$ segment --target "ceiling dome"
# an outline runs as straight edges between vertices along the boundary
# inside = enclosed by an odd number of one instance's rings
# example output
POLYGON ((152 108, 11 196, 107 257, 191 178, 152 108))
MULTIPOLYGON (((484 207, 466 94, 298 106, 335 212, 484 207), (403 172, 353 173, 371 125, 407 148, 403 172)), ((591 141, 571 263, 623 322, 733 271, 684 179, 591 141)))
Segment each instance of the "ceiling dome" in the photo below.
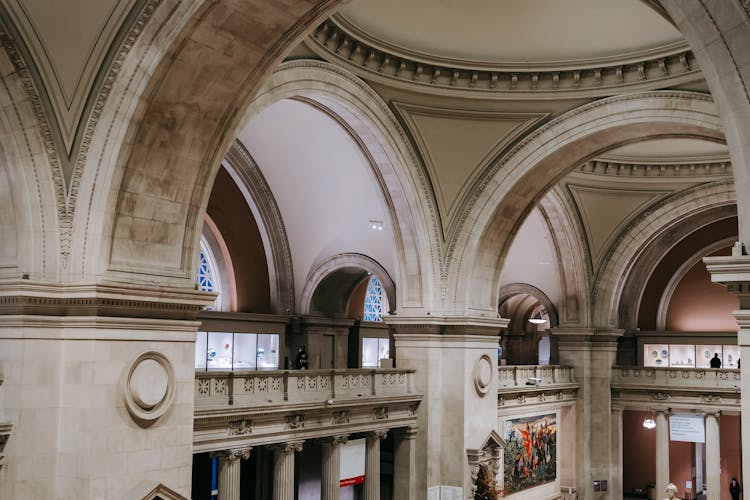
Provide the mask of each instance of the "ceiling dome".
POLYGON ((429 60, 439 59, 497 65, 587 65, 652 55, 685 46, 682 36, 669 22, 640 0, 414 0, 407 2, 396 0, 357 0, 340 10, 339 20, 358 37, 363 37, 387 50, 429 60))

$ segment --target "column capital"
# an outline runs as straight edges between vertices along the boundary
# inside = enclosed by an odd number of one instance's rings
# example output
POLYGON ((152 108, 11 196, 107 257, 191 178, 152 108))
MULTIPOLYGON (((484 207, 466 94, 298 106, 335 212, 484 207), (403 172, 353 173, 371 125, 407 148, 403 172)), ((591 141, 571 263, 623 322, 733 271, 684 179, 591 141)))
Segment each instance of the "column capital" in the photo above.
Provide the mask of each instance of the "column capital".
POLYGON ((333 446, 339 446, 347 443, 349 438, 349 434, 345 434, 341 435, 338 435, 321 438, 321 442, 328 445, 333 446))
POLYGON ((388 429, 379 429, 377 430, 371 431, 366 434, 366 437, 370 439, 384 439, 386 438, 388 433, 388 429))
POLYGON ((704 410, 703 413, 705 417, 712 417, 718 419, 721 415, 722 411, 720 410, 714 409, 710 409, 708 410, 704 410))
POLYGON ((612 414, 617 414, 622 415, 624 411, 624 405, 616 404, 612 404, 611 406, 611 410, 612 414))
POLYGON ((416 440, 418 433, 418 425, 409 425, 409 426, 393 429, 394 433, 401 439, 416 440))
POLYGON ((235 461, 241 459, 248 459, 250 455, 251 451, 253 447, 248 446, 248 447, 235 448, 211 452, 209 456, 230 461, 235 461))
POLYGON ((277 443, 269 445, 272 448, 278 450, 284 454, 288 454, 302 451, 304 442, 304 440, 300 440, 296 441, 291 441, 283 443, 277 443))

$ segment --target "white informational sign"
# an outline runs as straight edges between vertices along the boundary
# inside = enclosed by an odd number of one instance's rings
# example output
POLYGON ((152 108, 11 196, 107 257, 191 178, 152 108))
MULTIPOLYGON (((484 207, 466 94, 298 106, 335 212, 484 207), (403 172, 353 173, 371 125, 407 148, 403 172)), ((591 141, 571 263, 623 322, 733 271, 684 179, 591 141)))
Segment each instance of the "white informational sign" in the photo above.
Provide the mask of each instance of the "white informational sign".
POLYGON ((703 415, 691 413, 676 413, 669 416, 670 439, 672 441, 692 442, 701 443, 705 443, 705 432, 704 419, 703 415))
POLYGON ((428 500, 462 500, 463 496, 463 488, 459 487, 455 487, 439 485, 428 488, 428 500))
POLYGON ((351 440, 341 446, 340 463, 340 487, 349 486, 364 483, 365 479, 365 454, 366 438, 351 440))

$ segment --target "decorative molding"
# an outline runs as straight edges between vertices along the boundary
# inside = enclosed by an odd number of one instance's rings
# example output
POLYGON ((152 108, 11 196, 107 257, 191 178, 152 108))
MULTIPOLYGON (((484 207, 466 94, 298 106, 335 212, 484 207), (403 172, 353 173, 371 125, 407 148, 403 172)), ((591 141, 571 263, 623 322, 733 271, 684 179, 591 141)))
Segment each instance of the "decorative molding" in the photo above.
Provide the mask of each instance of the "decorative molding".
POLYGON ((694 63, 695 57, 685 42, 680 42, 656 51, 625 60, 600 60, 566 65, 500 64, 488 65, 470 61, 449 60, 398 51, 395 47, 384 47, 343 26, 339 17, 335 16, 320 25, 307 40, 310 48, 322 58, 332 60, 362 74, 365 78, 376 79, 388 84, 418 85, 428 90, 456 90, 487 94, 523 95, 551 98, 606 96, 621 92, 667 87, 700 79, 700 71, 694 63))
POLYGON ((341 410, 332 412, 331 417, 331 424, 335 425, 346 424, 350 423, 351 413, 349 410, 341 410))
POLYGON ((303 429, 305 426, 305 414, 295 414, 293 415, 289 415, 284 417, 285 423, 284 428, 288 430, 303 429))
POLYGON ((0 423, 0 471, 2 470, 4 463, 4 457, 3 452, 6 444, 9 439, 12 429, 13 425, 9 423, 0 423))
POLYGON ((377 440, 381 440, 386 438, 388 433, 388 429, 377 429, 373 431, 368 433, 367 436, 370 439, 377 440))
POLYGON ((283 218, 272 191, 255 160, 239 140, 235 140, 230 147, 225 158, 227 170, 243 192, 247 192, 246 200, 260 228, 268 262, 269 277, 272 287, 271 305, 276 312, 290 314, 296 312, 294 278, 291 251, 283 218))
POLYGON ((710 403, 708 404, 716 403, 720 403, 722 399, 720 395, 712 394, 701 394, 699 397, 700 401, 704 403, 710 403))
POLYGON ((170 361, 164 354, 154 351, 149 351, 141 354, 132 362, 128 371, 122 381, 122 386, 125 405, 134 421, 143 427, 150 426, 163 415, 171 406, 175 396, 176 386, 174 369, 170 361), (163 383, 163 393, 158 389, 163 383), (152 390, 156 387, 156 393, 152 390))
POLYGON ((270 445, 272 447, 284 454, 287 454, 297 452, 301 452, 303 448, 304 440, 298 441, 290 441, 283 443, 278 443, 270 445))
POLYGON ((473 372, 473 377, 474 387, 477 393, 481 397, 486 396, 489 391, 494 376, 492 360, 487 354, 484 354, 476 361, 473 372))
POLYGON ((731 162, 727 159, 726 161, 690 162, 678 163, 640 163, 600 159, 596 159, 587 162, 580 166, 575 172, 586 174, 622 178, 674 178, 727 177, 731 178, 733 174, 731 162))
POLYGON ((669 393, 661 392, 650 392, 648 397, 652 400, 657 401, 667 401, 671 399, 671 395, 669 393))
POLYGON ((246 435, 251 434, 253 430, 253 420, 242 419, 244 420, 233 421, 229 422, 227 432, 229 436, 233 436, 246 435))
POLYGON ((231 462, 244 459, 245 460, 249 459, 252 447, 243 447, 241 448, 234 448, 213 452, 211 453, 211 457, 216 457, 221 460, 225 460, 231 462))
POLYGON ((387 407, 375 407, 372 412, 372 416, 373 420, 384 420, 389 418, 389 408, 387 407))

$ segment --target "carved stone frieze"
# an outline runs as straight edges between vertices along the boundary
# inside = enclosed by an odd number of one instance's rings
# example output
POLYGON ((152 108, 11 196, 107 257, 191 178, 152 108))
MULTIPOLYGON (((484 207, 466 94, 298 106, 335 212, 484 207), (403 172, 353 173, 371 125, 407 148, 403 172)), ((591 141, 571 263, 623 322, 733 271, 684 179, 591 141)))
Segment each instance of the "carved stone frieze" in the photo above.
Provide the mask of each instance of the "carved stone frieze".
POLYGON ((289 415, 285 417, 285 429, 289 430, 300 429, 304 428, 305 424, 305 414, 295 414, 293 415, 289 415))
POLYGON ((650 392, 648 397, 652 400, 657 401, 666 401, 671 399, 671 395, 667 393, 661 392, 650 392))
POLYGON ((713 394, 701 394, 699 397, 700 401, 704 403, 717 403, 721 402, 721 396, 713 394))
POLYGON ((616 177, 620 178, 627 177, 666 177, 670 178, 681 177, 701 177, 732 176, 732 166, 730 161, 716 161, 694 162, 678 164, 638 163, 605 159, 598 159, 586 162, 577 169, 578 172, 595 175, 616 177))
POLYGON ((374 420, 381 420, 388 419, 389 417, 389 408, 387 407, 375 407, 372 412, 372 416, 374 420))
POLYGON ((350 422, 351 412, 347 410, 342 410, 340 411, 336 411, 332 412, 331 417, 331 423, 335 425, 338 424, 346 424, 350 422))
POLYGON ((253 424, 252 420, 243 419, 243 420, 229 422, 228 429, 228 434, 231 436, 235 436, 251 434, 253 430, 253 424))

